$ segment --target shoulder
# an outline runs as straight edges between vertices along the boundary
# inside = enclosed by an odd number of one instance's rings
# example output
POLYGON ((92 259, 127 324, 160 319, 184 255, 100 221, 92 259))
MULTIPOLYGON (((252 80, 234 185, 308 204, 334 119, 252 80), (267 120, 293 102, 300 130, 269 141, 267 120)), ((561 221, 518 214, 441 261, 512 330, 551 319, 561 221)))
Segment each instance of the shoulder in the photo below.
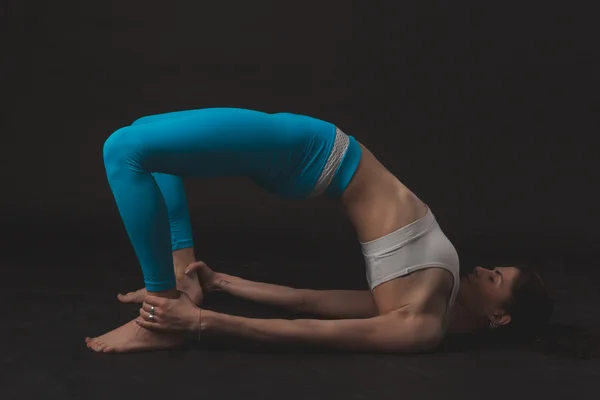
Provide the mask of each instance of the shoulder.
POLYGON ((418 315, 426 315, 441 319, 446 313, 454 287, 454 276, 451 271, 441 267, 432 267, 419 271, 422 275, 420 278, 419 289, 411 302, 411 314, 418 315))
POLYGON ((444 333, 444 320, 447 313, 449 312, 450 302, 454 287, 454 275, 448 270, 441 268, 435 268, 428 291, 429 295, 422 303, 417 312, 411 317, 414 330, 423 335, 422 344, 427 350, 438 346, 443 339, 444 333))
POLYGON ((424 349, 435 347, 442 341, 444 333, 444 319, 450 305, 450 298, 452 294, 454 285, 454 275, 449 271, 442 268, 431 268, 424 271, 427 275, 418 293, 405 306, 390 312, 391 319, 396 319, 398 324, 402 324, 410 328, 410 332, 416 341, 415 346, 424 349))
POLYGON ((443 321, 438 315, 427 313, 408 314, 395 311, 388 314, 388 324, 389 332, 394 334, 407 350, 414 352, 428 351, 434 349, 442 342, 443 336, 443 321))
POLYGON ((443 323, 443 319, 436 315, 422 314, 415 317, 413 324, 413 329, 417 332, 418 338, 415 344, 415 349, 421 351, 431 350, 439 346, 443 339, 444 334, 443 323))
POLYGON ((455 276, 452 272, 445 268, 439 267, 429 268, 429 275, 427 281, 428 291, 427 289, 428 295, 426 303, 427 308, 431 311, 431 307, 437 311, 445 314, 447 308, 455 285, 455 276))

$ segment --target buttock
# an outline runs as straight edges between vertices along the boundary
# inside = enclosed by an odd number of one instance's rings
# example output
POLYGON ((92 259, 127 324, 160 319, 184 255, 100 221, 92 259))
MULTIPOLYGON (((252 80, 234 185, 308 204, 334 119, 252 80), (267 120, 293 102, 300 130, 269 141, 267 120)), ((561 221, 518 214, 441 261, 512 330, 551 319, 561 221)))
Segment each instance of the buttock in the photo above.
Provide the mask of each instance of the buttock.
POLYGON ((286 113, 272 114, 273 124, 279 131, 275 146, 271 145, 273 150, 269 155, 272 159, 269 166, 253 177, 255 183, 270 192, 279 196, 295 198, 312 198, 324 194, 329 197, 337 197, 341 195, 349 183, 357 168, 360 160, 362 150, 354 137, 345 134, 342 130, 331 123, 306 116, 286 113))

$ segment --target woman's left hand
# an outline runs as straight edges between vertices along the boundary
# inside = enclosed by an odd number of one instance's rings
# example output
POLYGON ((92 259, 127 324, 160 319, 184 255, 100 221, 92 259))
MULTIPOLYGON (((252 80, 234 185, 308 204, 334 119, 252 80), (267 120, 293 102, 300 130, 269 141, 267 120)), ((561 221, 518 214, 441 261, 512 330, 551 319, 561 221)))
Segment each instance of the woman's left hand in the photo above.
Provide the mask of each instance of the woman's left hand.
POLYGON ((136 319, 136 323, 144 328, 151 330, 182 331, 190 331, 199 330, 200 322, 201 309, 195 305, 188 295, 184 292, 178 292, 179 298, 173 299, 151 296, 147 296, 144 301, 140 310, 140 317, 136 319))

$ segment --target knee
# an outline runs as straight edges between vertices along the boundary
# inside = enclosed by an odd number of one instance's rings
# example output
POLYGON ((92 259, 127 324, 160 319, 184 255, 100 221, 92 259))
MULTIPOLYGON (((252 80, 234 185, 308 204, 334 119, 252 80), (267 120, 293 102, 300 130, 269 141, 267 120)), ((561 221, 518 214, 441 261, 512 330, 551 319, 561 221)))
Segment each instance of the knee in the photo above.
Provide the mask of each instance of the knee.
POLYGON ((104 143, 103 150, 103 157, 105 166, 107 169, 114 168, 120 165, 123 165, 129 161, 130 161, 136 150, 132 136, 126 127, 124 128, 120 128, 109 136, 104 143))

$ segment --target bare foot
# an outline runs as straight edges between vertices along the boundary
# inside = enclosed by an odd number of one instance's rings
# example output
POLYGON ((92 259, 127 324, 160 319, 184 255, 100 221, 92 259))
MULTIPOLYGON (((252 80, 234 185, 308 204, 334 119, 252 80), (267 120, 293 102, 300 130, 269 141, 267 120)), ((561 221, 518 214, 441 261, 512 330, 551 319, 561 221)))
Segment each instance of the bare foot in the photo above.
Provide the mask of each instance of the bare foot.
POLYGON ((125 294, 123 294, 119 293, 117 296, 119 300, 120 301, 124 303, 143 303, 144 300, 147 295, 147 292, 145 288, 144 288, 139 289, 139 290, 125 294))
POLYGON ((112 353, 121 353, 170 349, 180 347, 184 344, 185 337, 180 334, 167 333, 150 331, 137 325, 134 319, 126 324, 103 335, 93 338, 87 337, 85 340, 87 347, 97 352, 112 353))
MULTIPOLYGON (((203 298, 203 292, 197 275, 194 271, 187 274, 177 274, 176 278, 177 282, 177 289, 186 293, 196 305, 201 305, 203 298)), ((139 290, 125 294, 118 294, 116 298, 123 303, 142 303, 147 295, 147 291, 144 287, 139 290)))
POLYGON ((196 272, 190 272, 186 275, 183 270, 181 273, 176 273, 177 287, 179 291, 185 292, 196 305, 201 305, 203 298, 203 291, 196 272))

